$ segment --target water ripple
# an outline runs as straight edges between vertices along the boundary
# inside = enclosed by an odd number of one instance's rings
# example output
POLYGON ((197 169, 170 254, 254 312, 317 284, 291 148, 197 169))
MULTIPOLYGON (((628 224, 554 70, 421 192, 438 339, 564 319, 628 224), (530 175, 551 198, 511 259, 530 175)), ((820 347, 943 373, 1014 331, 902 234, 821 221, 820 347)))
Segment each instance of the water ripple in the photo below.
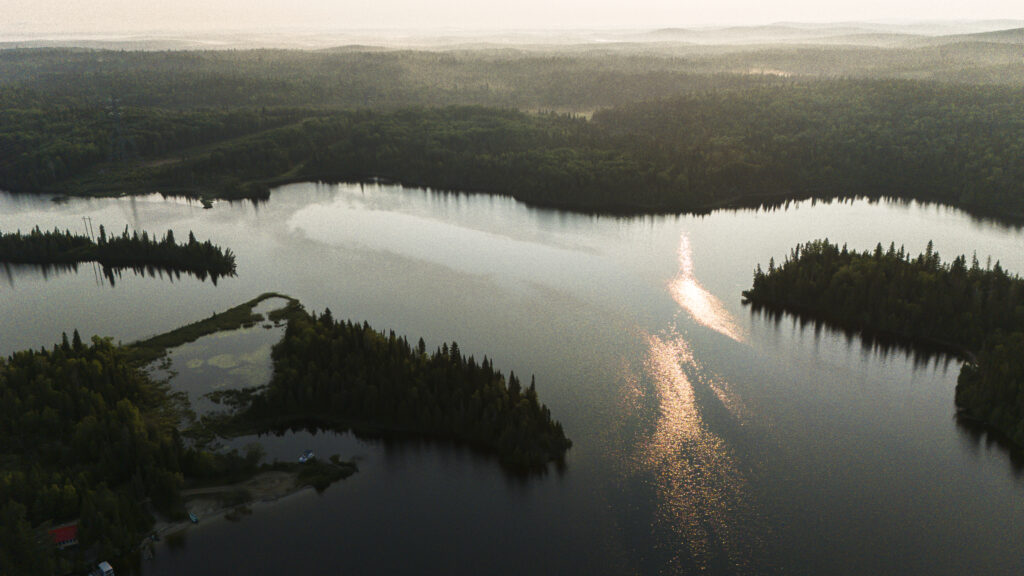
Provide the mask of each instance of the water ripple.
POLYGON ((651 474, 657 495, 658 505, 652 528, 665 534, 669 541, 659 537, 659 546, 672 555, 667 564, 678 567, 693 566, 697 569, 745 573, 753 571, 761 539, 757 531, 748 477, 741 471, 734 449, 721 437, 712 431, 702 416, 695 385, 712 392, 707 396, 719 399, 733 417, 741 412, 741 406, 722 379, 706 377, 685 338, 674 332, 664 336, 646 335, 648 351, 644 371, 658 405, 653 431, 637 454, 637 466, 651 474))

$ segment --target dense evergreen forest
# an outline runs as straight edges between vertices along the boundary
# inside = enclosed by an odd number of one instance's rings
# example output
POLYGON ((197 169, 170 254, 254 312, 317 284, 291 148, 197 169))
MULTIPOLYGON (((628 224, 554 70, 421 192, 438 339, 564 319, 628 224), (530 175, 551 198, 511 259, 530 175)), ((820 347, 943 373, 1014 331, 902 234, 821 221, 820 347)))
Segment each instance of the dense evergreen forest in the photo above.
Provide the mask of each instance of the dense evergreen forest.
POLYGON ((1018 86, 978 80, 947 81, 938 74, 951 53, 962 54, 960 66, 1002 70, 1003 78, 1017 78, 1024 63, 972 56, 981 46, 945 47, 945 60, 924 56, 931 48, 916 48, 924 75, 907 60, 887 72, 827 67, 843 49, 738 50, 692 54, 614 50, 602 58, 577 48, 558 51, 275 51, 148 53, 70 50, 0 50, 0 188, 14 191, 92 194, 163 192, 208 197, 265 197, 270 186, 294 180, 355 180, 377 177, 436 188, 512 195, 530 203, 596 211, 702 211, 726 205, 771 202, 800 197, 899 197, 952 204, 979 214, 1024 219, 1024 95, 1018 86), (769 67, 781 57, 797 72, 781 74, 748 72, 769 67))
POLYGON ((83 560, 77 554, 94 545, 99 555, 116 555, 136 547, 154 520, 146 501, 171 517, 180 514, 180 489, 189 457, 177 435, 175 405, 166 389, 150 381, 143 372, 126 362, 120 349, 107 340, 94 338, 90 344, 83 343, 76 332, 71 342, 66 338, 51 350, 21 351, 0 362, 0 560, 6 575, 61 575, 83 560), (44 523, 66 521, 80 519, 79 539, 84 544, 68 555, 59 554, 45 539, 44 523))
POLYGON ((273 348, 274 376, 268 388, 239 416, 244 420, 277 426, 323 424, 373 432, 387 431, 457 441, 496 455, 505 466, 517 470, 536 470, 561 459, 572 444, 546 406, 539 401, 533 380, 527 387, 511 372, 507 379, 485 358, 480 362, 462 355, 456 342, 428 353, 422 339, 414 349, 404 337, 376 332, 366 324, 334 320, 329 310, 317 317, 303 313, 290 318, 283 340, 273 348))
POLYGON ((96 557, 113 559, 136 549, 152 528, 155 513, 169 519, 186 518, 181 491, 189 482, 230 482, 255 474, 263 455, 258 451, 212 453, 185 445, 177 429, 188 401, 153 380, 131 359, 128 350, 96 336, 86 344, 75 330, 70 341, 67 336, 50 350, 26 350, 0 360, 0 567, 4 576, 45 576, 67 574, 93 563, 96 557), (47 537, 46 528, 67 521, 78 521, 80 545, 59 552, 47 537))
POLYGON ((69 48, 0 48, 0 87, 10 96, 34 98, 37 105, 52 102, 64 105, 87 103, 103 106, 112 95, 129 108, 190 109, 246 108, 395 109, 416 106, 470 105, 527 110, 554 109, 580 112, 635 102, 668 98, 684 93, 817 78, 920 80, 957 84, 1024 86, 1024 65, 1019 56, 1024 38, 1017 29, 1016 36, 998 41, 982 37, 891 47, 857 45, 854 39, 831 45, 756 44, 740 45, 697 45, 655 33, 634 43, 558 45, 441 46, 429 49, 346 46, 321 50, 177 50, 159 51, 69 48))
MULTIPOLYGON (((155 514, 171 519, 185 517, 182 489, 189 485, 222 484, 244 480, 261 469, 262 451, 212 452, 184 440, 178 429, 189 409, 187 397, 154 380, 140 366, 171 346, 220 330, 230 330, 254 321, 252 308, 267 298, 283 297, 290 302, 270 317, 289 320, 285 336, 274 349, 274 379, 256 394, 239 394, 244 401, 224 417, 233 429, 260 433, 286 426, 321 424, 457 441, 496 455, 503 465, 514 470, 536 470, 561 459, 571 443, 539 399, 533 382, 524 387, 512 373, 507 379, 485 358, 482 363, 462 355, 454 342, 428 354, 422 341, 413 349, 405 339, 376 332, 366 324, 334 321, 328 310, 318 318, 307 314, 297 302, 279 294, 266 294, 214 317, 137 344, 121 347, 97 336, 84 343, 77 331, 50 349, 22 351, 0 360, 0 565, 5 576, 65 574, 101 557, 114 558, 136 549, 152 528, 155 514), (46 528, 67 521, 78 521, 80 546, 59 552, 46 536, 46 528)), ((320 488, 354 471, 354 466, 325 462, 298 470, 298 481, 320 488)))
POLYGON ((190 231, 187 243, 178 244, 171 229, 160 240, 144 231, 141 236, 136 232, 129 233, 127 226, 120 236, 108 236, 102 224, 95 240, 88 235, 72 234, 70 230, 42 232, 37 226, 27 234, 0 232, 0 262, 52 265, 73 264, 92 261, 97 262, 107 269, 128 268, 141 269, 154 268, 176 272, 185 272, 204 278, 208 275, 214 279, 235 274, 235 258, 230 249, 222 249, 209 241, 199 242, 190 231))
POLYGON ((913 258, 901 248, 877 246, 874 251, 856 252, 824 240, 797 246, 779 267, 771 260, 766 271, 757 266, 752 289, 743 293, 746 301, 775 310, 787 311, 869 334, 894 337, 910 342, 956 350, 968 359, 959 376, 956 392, 956 406, 966 416, 987 423, 1010 438, 1016 444, 1024 448, 1024 279, 1007 274, 998 263, 983 268, 975 258, 970 262, 962 255, 945 264, 929 245, 925 253, 913 258))

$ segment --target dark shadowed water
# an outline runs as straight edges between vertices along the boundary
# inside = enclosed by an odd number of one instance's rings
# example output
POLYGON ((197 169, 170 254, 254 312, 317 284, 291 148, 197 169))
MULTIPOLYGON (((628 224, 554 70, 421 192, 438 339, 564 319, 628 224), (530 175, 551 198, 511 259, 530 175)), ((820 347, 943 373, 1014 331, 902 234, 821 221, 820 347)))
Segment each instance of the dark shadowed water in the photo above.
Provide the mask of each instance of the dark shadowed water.
MULTIPOLYGON (((292 459, 305 449, 359 459, 361 472, 319 494, 309 491, 264 506, 238 523, 212 519, 188 530, 178 546, 161 545, 141 571, 148 575, 291 574, 1024 574, 1024 479, 1005 450, 956 423, 952 399, 959 362, 864 347, 858 338, 752 312, 739 302, 757 264, 781 260, 796 243, 823 237, 861 249, 894 242, 916 254, 931 240, 944 257, 976 253, 1024 273, 1024 232, 972 220, 956 210, 910 204, 798 203, 785 210, 722 212, 703 217, 600 217, 534 209, 505 198, 443 194, 395 186, 298 184, 278 189, 264 205, 218 203, 212 208, 159 198, 52 201, 0 194, 0 229, 62 226, 81 231, 83 215, 115 232, 128 226, 185 238, 190 230, 236 252, 239 276, 212 282, 124 273, 113 287, 88 267, 58 271, 0 268, 0 352, 51 344, 73 328, 129 341, 168 330, 272 290, 295 296, 308 307, 426 340, 429 348, 455 339, 464 353, 490 357, 502 370, 536 376, 538 391, 575 443, 563 471, 525 480, 505 476, 495 462, 452 446, 357 439, 350 435, 301 433, 237 440, 262 442, 271 458, 292 459)), ((178 352, 180 386, 203 389, 252 383, 269 373, 268 346, 277 332, 258 327, 218 342, 204 339, 178 352)))

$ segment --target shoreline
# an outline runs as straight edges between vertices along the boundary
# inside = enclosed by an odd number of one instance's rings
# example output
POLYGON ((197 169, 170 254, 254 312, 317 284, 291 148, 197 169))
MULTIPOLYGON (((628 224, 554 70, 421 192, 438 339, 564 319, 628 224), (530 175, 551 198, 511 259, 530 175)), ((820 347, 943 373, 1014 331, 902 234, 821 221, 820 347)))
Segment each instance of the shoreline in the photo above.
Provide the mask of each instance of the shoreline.
MULTIPOLYGON (((244 480, 235 483, 193 488, 181 491, 186 511, 196 516, 199 521, 225 516, 235 511, 247 515, 252 513, 247 507, 256 504, 267 504, 277 502, 310 489, 320 492, 329 486, 358 472, 358 467, 352 462, 335 461, 333 456, 330 463, 325 462, 311 469, 309 464, 291 466, 286 469, 277 468, 282 464, 276 461, 270 469, 265 469, 244 480), (324 465, 333 471, 325 477, 323 473, 324 465), (310 470, 314 473, 313 477, 303 474, 310 470)), ((159 518, 140 544, 140 549, 146 549, 157 536, 176 534, 199 522, 193 522, 189 519, 171 520, 159 518)))
POLYGON ((652 203, 630 202, 601 202, 590 204, 565 200, 539 199, 535 195, 513 190, 439 186, 420 181, 381 175, 358 175, 322 172, 297 175, 291 173, 244 182, 245 189, 233 193, 215 190, 212 186, 187 186, 168 183, 164 186, 154 183, 144 191, 134 188, 121 187, 113 183, 99 188, 48 187, 38 191, 6 190, 10 194, 29 195, 51 195, 53 199, 88 198, 121 198, 153 194, 198 201, 207 209, 217 201, 267 201, 274 190, 290 184, 309 182, 332 184, 358 184, 381 183, 462 195, 478 195, 511 198, 530 208, 560 210, 580 214, 613 217, 683 215, 703 216, 721 210, 741 210, 780 207, 788 203, 815 200, 826 202, 866 199, 874 201, 909 202, 947 207, 960 211, 975 220, 1017 228, 1024 226, 1024 212, 995 210, 987 207, 949 200, 922 198, 912 195, 905 196, 846 191, 830 194, 820 189, 807 190, 793 189, 775 192, 758 192, 740 193, 706 202, 666 201, 652 203))
MULTIPOLYGON (((274 503, 313 488, 310 484, 298 484, 299 473, 273 470, 259 473, 247 480, 237 483, 183 491, 186 509, 197 516, 200 522, 225 516, 235 509, 263 503, 274 503), (251 495, 245 501, 230 502, 226 497, 245 489, 251 495)), ((187 519, 174 521, 164 519, 156 521, 150 534, 161 536, 175 534, 196 524, 187 519)), ((150 536, 142 541, 142 548, 153 540, 150 536)))
POLYGON ((801 321, 819 323, 830 329, 858 336, 865 343, 877 343, 910 351, 918 349, 937 354, 948 354, 963 362, 973 364, 978 364, 977 353, 961 345, 935 338, 912 336, 906 334, 874 329, 863 324, 850 324, 834 320, 809 308, 787 304, 781 305, 766 299, 750 298, 749 290, 742 293, 742 304, 750 307, 752 311, 759 312, 763 311, 771 315, 790 315, 801 321))

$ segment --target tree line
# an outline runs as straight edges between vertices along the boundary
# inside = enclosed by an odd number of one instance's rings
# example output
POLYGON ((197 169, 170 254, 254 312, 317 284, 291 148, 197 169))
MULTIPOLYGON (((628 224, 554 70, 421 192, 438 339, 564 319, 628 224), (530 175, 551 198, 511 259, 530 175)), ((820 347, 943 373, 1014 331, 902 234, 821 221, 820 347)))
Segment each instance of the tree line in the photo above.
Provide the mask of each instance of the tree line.
POLYGON ((897 337, 906 341, 955 349, 968 358, 959 375, 955 399, 961 414, 986 423, 1024 448, 1024 279, 1007 273, 998 262, 982 267, 975 256, 969 261, 962 255, 944 264, 930 242, 925 252, 915 257, 892 244, 885 250, 879 243, 873 251, 856 252, 821 239, 796 246, 780 266, 770 259, 767 271, 756 267, 752 289, 742 293, 747 302, 777 310, 786 311, 858 331, 897 337))
POLYGON ((775 44, 719 47, 686 45, 663 38, 658 41, 577 46, 542 46, 413 50, 349 47, 327 50, 181 50, 167 51, 95 50, 71 48, 26 49, 6 48, 0 53, 0 105, 12 99, 31 105, 47 102, 104 104, 113 95, 127 106, 175 109, 261 108, 390 109, 418 106, 473 105, 502 108, 571 110, 581 112, 633 102, 657 100, 687 93, 827 77, 871 79, 917 78, 945 83, 1024 86, 1024 66, 1019 58, 1019 40, 1005 44, 964 39, 943 45, 915 45, 885 49, 876 46, 775 44))
POLYGON ((590 211, 701 211, 740 204, 772 203, 794 198, 872 197, 912 199, 953 205, 978 214, 1024 219, 1024 140, 1024 94, 1016 89, 909 81, 805 79, 798 82, 720 89, 598 110, 592 117, 474 107, 412 108, 397 110, 240 110, 185 112, 140 108, 124 116, 126 140, 150 143, 166 133, 168 141, 137 146, 137 159, 108 161, 114 127, 110 120, 81 124, 44 113, 19 116, 16 110, 6 112, 13 120, 0 128, 0 147, 12 151, 0 163, 0 187, 25 192, 51 191, 76 194, 165 192, 208 197, 265 198, 271 186, 294 180, 356 180, 378 177, 434 188, 510 195, 534 204, 590 211), (210 134, 213 141, 199 146, 192 143, 210 134), (145 127, 152 124, 168 128, 155 131, 145 127))
POLYGON ((561 459, 572 444, 546 406, 539 402, 535 382, 524 385, 513 372, 506 378, 486 357, 481 361, 463 355, 455 342, 428 352, 422 339, 413 347, 406 338, 374 331, 368 324, 335 320, 328 309, 318 317, 303 312, 290 318, 283 340, 273 348, 274 375, 267 389, 255 398, 239 417, 263 426, 312 425, 325 424, 366 431, 396 432, 455 441, 495 454, 504 466, 519 470, 534 470, 561 459))
MULTIPOLYGON (((155 514, 175 520, 186 516, 181 490, 189 486, 237 482, 264 468, 260 446, 248 447, 243 453, 205 450, 200 444, 186 442, 178 428, 189 408, 187 397, 152 379, 141 364, 153 357, 96 336, 86 343, 76 330, 49 349, 19 351, 0 361, 0 565, 5 576, 66 574, 81 569, 97 556, 116 558, 135 550, 152 528, 155 514), (47 526, 77 520, 81 545, 61 552, 46 537, 47 526)), ((572 443, 538 398, 535 384, 524 385, 513 373, 506 378, 488 361, 464 356, 454 342, 429 354, 421 338, 416 348, 392 332, 386 336, 365 324, 335 321, 328 310, 318 317, 308 314, 293 300, 280 317, 289 319, 284 338, 274 347, 274 379, 257 393, 241 394, 236 412, 226 418, 250 432, 264 432, 284 426, 328 423, 368 431, 387 431, 459 442, 493 454, 510 470, 535 470, 562 458, 572 443)), ((298 479, 320 487, 355 470, 337 463, 305 471, 298 479)), ((265 295, 210 321, 224 329, 234 329, 265 295)), ((191 326, 166 338, 188 340, 201 326, 191 326)))
POLYGON ((194 274, 201 278, 235 275, 235 258, 231 250, 214 245, 208 240, 200 243, 190 231, 187 242, 178 244, 171 229, 160 239, 147 233, 129 232, 127 225, 120 235, 107 235, 105 228, 101 225, 96 239, 84 234, 74 234, 69 230, 41 231, 37 225, 28 234, 0 232, 0 262, 52 265, 75 264, 91 261, 97 262, 109 270, 118 268, 157 269, 194 274))
POLYGON ((839 197, 901 198, 948 204, 976 213, 1024 215, 1024 162, 1024 142, 1017 136, 1024 128, 1024 93, 1007 88, 884 80, 824 80, 786 85, 690 94, 669 100, 637 103, 596 112, 593 121, 612 133, 630 137, 677 193, 714 205, 730 201, 770 201, 775 198, 839 197))
POLYGON ((9 575, 64 573, 83 563, 82 550, 92 548, 102 555, 118 555, 134 548, 154 521, 146 502, 172 517, 181 513, 179 489, 183 482, 182 456, 187 452, 174 429, 173 404, 165 389, 150 381, 144 372, 126 362, 121 350, 107 339, 93 338, 92 343, 83 343, 76 330, 70 342, 66 335, 52 350, 26 350, 0 361, 0 514, 0 561, 9 575), (47 521, 59 522, 80 519, 79 540, 84 544, 68 555, 58 554, 38 527, 47 521))
POLYGON ((70 339, 65 333, 60 343, 49 349, 20 351, 0 361, 0 565, 7 576, 66 574, 93 563, 94 557, 117 558, 135 549, 154 524, 154 512, 172 520, 186 517, 180 490, 188 483, 233 482, 257 472, 263 452, 256 447, 244 451, 210 452, 185 444, 176 428, 188 402, 153 380, 132 358, 128 350, 98 336, 84 343, 76 329, 70 339), (45 527, 67 521, 78 521, 80 545, 60 553, 46 536, 45 527))

